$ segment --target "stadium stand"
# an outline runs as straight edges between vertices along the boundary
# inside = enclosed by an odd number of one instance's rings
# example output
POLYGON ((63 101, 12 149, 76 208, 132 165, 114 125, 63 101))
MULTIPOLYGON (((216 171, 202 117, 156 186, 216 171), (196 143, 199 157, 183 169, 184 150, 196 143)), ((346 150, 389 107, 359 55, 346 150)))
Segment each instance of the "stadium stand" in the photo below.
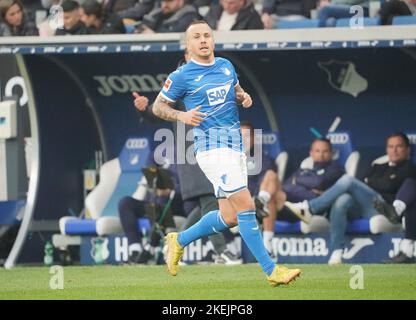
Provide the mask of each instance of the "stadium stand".
POLYGON ((315 19, 299 19, 301 20, 296 20, 292 21, 288 20, 279 21, 275 24, 275 28, 278 29, 291 29, 312 28, 318 28, 319 24, 319 20, 315 19))
MULTIPOLYGON (((364 17, 363 20, 363 26, 366 27, 375 26, 380 25, 380 19, 377 17, 364 17)), ((350 18, 340 18, 342 19, 337 19, 336 23, 336 27, 349 27, 350 25, 350 18)))
POLYGON ((416 16, 397 16, 393 18, 392 24, 395 25, 412 25, 416 24, 416 16))

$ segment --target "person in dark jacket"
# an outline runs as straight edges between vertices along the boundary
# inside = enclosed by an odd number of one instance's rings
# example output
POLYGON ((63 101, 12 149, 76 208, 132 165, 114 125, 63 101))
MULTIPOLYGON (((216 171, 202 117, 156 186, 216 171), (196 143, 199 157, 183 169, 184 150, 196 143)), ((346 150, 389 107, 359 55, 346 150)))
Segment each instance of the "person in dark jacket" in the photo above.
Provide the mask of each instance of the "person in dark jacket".
POLYGON ((1 18, 0 27, 0 36, 34 36, 38 35, 38 31, 33 21, 29 21, 26 16, 24 12, 22 4, 19 0, 0 0, 0 14, 1 18))
POLYGON ((310 221, 311 215, 324 211, 330 208, 330 222, 332 253, 328 263, 332 265, 342 263, 342 256, 345 243, 345 237, 348 219, 369 218, 378 213, 375 207, 375 203, 379 202, 391 204, 403 183, 407 178, 416 176, 416 166, 409 160, 410 152, 410 143, 408 137, 403 133, 396 133, 388 136, 386 149, 389 161, 383 164, 374 164, 368 173, 362 181, 347 175, 342 176, 337 182, 318 197, 311 200, 297 203, 286 202, 286 205, 293 213, 301 218, 306 222, 310 221))
POLYGON ((255 9, 251 0, 220 0, 218 4, 213 4, 206 15, 205 19, 212 29, 220 31, 239 30, 263 29, 263 24, 259 14, 255 9))
POLYGON ((392 21, 395 16, 403 16, 416 15, 416 0, 391 0, 383 3, 381 7, 379 12, 380 18, 380 25, 391 25, 392 21))
POLYGON ((375 204, 377 210, 390 218, 391 221, 396 222, 400 222, 403 218, 405 221, 405 227, 404 238, 400 244, 399 251, 394 257, 384 262, 389 263, 415 263, 415 255, 414 246, 416 239, 416 178, 412 177, 405 180, 396 195, 395 199, 392 204, 377 201, 375 204))
POLYGON ((135 33, 151 33, 184 32, 191 22, 192 22, 201 18, 196 8, 192 5, 186 3, 185 0, 162 0, 160 8, 153 9, 149 14, 145 15, 141 23, 136 28, 135 33))
POLYGON ((155 0, 137 0, 133 5, 126 8, 125 9, 118 12, 117 13, 118 16, 123 19, 130 19, 138 21, 142 20, 145 14, 147 14, 153 9, 154 9, 156 2, 155 0))
POLYGON ((310 18, 310 11, 316 8, 317 2, 316 0, 262 0, 262 14, 261 18, 263 22, 266 29, 272 29, 277 20, 296 20, 301 19, 310 18))
POLYGON ((88 34, 87 28, 81 20, 80 7, 79 3, 73 0, 67 0, 62 3, 64 26, 65 27, 56 29, 55 35, 83 35, 88 34))
POLYGON ((346 171, 338 164, 332 160, 332 147, 330 141, 326 139, 317 139, 312 142, 310 149, 310 157, 313 163, 311 167, 300 168, 289 177, 283 184, 283 189, 286 194, 287 201, 293 202, 297 202, 314 199, 323 193, 327 189, 333 185, 346 171))
POLYGON ((121 19, 115 15, 105 15, 104 11, 100 3, 95 0, 86 0, 81 7, 81 19, 88 29, 88 34, 122 34, 126 32, 124 25, 121 19))

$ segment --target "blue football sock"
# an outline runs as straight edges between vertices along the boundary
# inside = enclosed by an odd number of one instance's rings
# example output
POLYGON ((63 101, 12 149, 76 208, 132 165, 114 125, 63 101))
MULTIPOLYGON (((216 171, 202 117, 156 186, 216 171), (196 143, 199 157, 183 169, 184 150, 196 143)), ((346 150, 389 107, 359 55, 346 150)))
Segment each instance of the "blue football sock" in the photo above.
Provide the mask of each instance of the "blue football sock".
POLYGON ((264 246, 263 241, 256 219, 255 213, 254 209, 249 211, 239 212, 237 216, 238 220, 239 230, 242 237, 245 243, 261 266, 264 272, 269 276, 271 275, 275 267, 275 263, 273 262, 264 246))
POLYGON ((222 218, 219 210, 215 210, 209 212, 203 216, 198 222, 179 234, 178 239, 179 244, 183 247, 187 246, 190 243, 205 236, 211 235, 215 233, 219 233, 229 228, 222 218))

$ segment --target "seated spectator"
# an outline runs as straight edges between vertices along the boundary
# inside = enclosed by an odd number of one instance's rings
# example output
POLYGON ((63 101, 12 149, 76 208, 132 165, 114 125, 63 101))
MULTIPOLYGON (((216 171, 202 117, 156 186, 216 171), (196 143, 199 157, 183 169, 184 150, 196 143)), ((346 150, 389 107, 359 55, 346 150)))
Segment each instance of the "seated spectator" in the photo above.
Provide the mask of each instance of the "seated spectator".
POLYGON ((124 25, 121 19, 115 15, 106 16, 102 8, 101 4, 94 0, 86 0, 81 7, 81 19, 88 29, 88 34, 121 34, 126 32, 124 25))
POLYGON ((282 20, 298 20, 308 18, 310 18, 310 10, 315 9, 316 7, 316 0, 263 0, 263 7, 262 14, 261 18, 264 25, 264 28, 269 29, 273 28, 277 21, 282 20))
POLYGON ((386 164, 374 164, 362 182, 357 179, 347 175, 342 176, 335 184, 316 198, 296 203, 286 202, 286 205, 293 213, 306 222, 310 221, 311 215, 320 213, 330 209, 330 225, 332 253, 328 263, 332 265, 342 263, 342 257, 345 244, 345 236, 347 228, 347 221, 351 219, 370 218, 377 213, 374 204, 377 201, 390 204, 394 201, 395 197, 406 178, 414 177, 416 173, 416 166, 409 160, 410 150, 410 145, 408 137, 402 133, 396 133, 388 136, 386 149, 389 160, 386 164))
POLYGON ((60 29, 59 28, 55 31, 55 35, 82 35, 89 34, 86 27, 81 20, 80 7, 79 3, 73 0, 65 0, 62 4, 63 15, 64 23, 64 27, 60 29))
POLYGON ((123 10, 119 11, 116 11, 118 16, 123 19, 131 19, 137 21, 139 21, 143 19, 144 15, 148 14, 155 6, 156 2, 155 0, 137 0, 133 5, 128 7, 123 10))
MULTIPOLYGON (((172 190, 162 186, 159 181, 156 182, 157 186, 153 193, 148 192, 145 200, 137 200, 135 195, 123 197, 119 202, 118 206, 121 225, 128 239, 129 247, 129 263, 141 263, 145 264, 155 256, 157 247, 160 249, 160 243, 163 235, 159 233, 168 228, 175 229, 173 215, 184 215, 184 209, 177 176, 175 166, 171 165, 166 169, 170 172, 174 185, 175 194, 170 203, 169 198, 172 190), (145 243, 143 243, 142 232, 137 229, 137 219, 145 217, 150 219, 153 231, 150 235, 150 239, 145 243), (160 230, 155 229, 155 225, 160 222, 160 230), (161 221, 165 208, 168 208, 162 221, 161 221)), ((155 168, 155 165, 149 162, 149 167, 155 168)), ((148 182, 150 188, 150 183, 148 182)))
POLYGON ((369 0, 320 0, 318 5, 318 9, 317 18, 319 21, 319 27, 335 27, 337 19, 353 17, 356 13, 350 11, 351 6, 356 5, 360 5, 364 11, 364 15, 368 16, 368 5, 369 0))
POLYGON ((205 18, 205 20, 213 30, 223 31, 236 30, 263 29, 263 23, 251 0, 220 0, 218 4, 212 4, 205 18))
MULTIPOLYGON (((274 235, 274 229, 276 218, 276 212, 280 210, 283 206, 285 201, 285 196, 278 178, 275 161, 263 152, 261 159, 254 157, 248 161, 248 188, 250 192, 254 197, 254 201, 256 208, 256 214, 258 219, 263 225, 263 241, 267 250, 272 254, 272 242, 274 235), (252 172, 260 172, 257 174, 252 174, 252 172)), ((245 152, 248 156, 253 153, 254 145, 254 129, 250 122, 241 121, 240 124, 245 152)))
POLYGON ((378 201, 375 204, 376 209, 381 213, 389 218, 393 222, 399 222, 404 216, 405 220, 405 238, 400 245, 400 252, 390 260, 386 261, 388 263, 415 263, 414 248, 414 243, 416 240, 416 178, 407 178, 403 183, 396 195, 395 199, 391 205, 389 203, 378 201))
POLYGON ((382 5, 379 12, 380 18, 380 25, 391 25, 394 17, 397 16, 416 15, 416 0, 392 0, 388 1, 385 1, 382 5))
POLYGON ((161 0, 161 7, 153 10, 148 14, 144 16, 143 21, 136 27, 135 33, 153 33, 158 32, 162 33, 171 32, 184 32, 188 26, 192 21, 200 19, 200 15, 194 6, 186 4, 185 0, 161 0))
POLYGON ((33 36, 38 35, 38 31, 35 25, 35 23, 30 21, 26 18, 22 4, 19 0, 0 0, 0 14, 1 18, 0 29, 0 36, 33 36))
POLYGON ((300 168, 289 177, 283 184, 283 189, 286 195, 287 202, 297 202, 314 199, 320 195, 337 181, 345 172, 343 168, 334 161, 332 159, 332 146, 329 140, 320 138, 314 140, 311 145, 309 154, 313 163, 311 168, 300 168))

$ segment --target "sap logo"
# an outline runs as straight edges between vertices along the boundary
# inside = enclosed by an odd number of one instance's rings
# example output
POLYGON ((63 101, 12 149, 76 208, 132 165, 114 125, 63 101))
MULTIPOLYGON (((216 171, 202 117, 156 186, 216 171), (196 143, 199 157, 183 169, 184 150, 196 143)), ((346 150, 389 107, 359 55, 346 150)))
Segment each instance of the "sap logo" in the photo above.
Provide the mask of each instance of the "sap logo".
MULTIPOLYGON (((4 90, 4 97, 10 97, 16 95, 20 95, 19 104, 21 106, 27 105, 28 99, 27 93, 23 77, 17 76, 14 77, 10 78, 6 83, 4 90)), ((0 87, 0 100, 2 96, 1 87, 0 85, 0 87)))
POLYGON ((349 135, 345 133, 331 133, 327 135, 327 138, 330 140, 331 144, 346 144, 349 140, 349 135))
POLYGON ((407 136, 409 139, 410 144, 416 144, 416 134, 407 134, 407 136))
POLYGON ((227 84, 227 85, 222 86, 211 89, 206 91, 207 97, 208 95, 209 105, 211 106, 219 104, 224 102, 229 91, 231 86, 231 84, 227 84))
POLYGON ((128 139, 126 143, 126 148, 129 149, 143 149, 147 147, 148 145, 148 140, 143 138, 141 139, 128 139))
POLYGON ((325 238, 314 238, 316 239, 308 238, 297 238, 299 237, 281 238, 275 237, 272 242, 274 254, 278 256, 327 256, 329 252, 326 242, 325 238))
POLYGON ((161 88, 161 84, 164 83, 168 76, 167 74, 159 74, 155 75, 147 74, 140 75, 121 75, 99 76, 94 76, 93 79, 99 83, 97 90, 101 95, 107 97, 112 96, 115 92, 121 94, 134 91, 143 93, 148 92, 159 92, 161 88))

